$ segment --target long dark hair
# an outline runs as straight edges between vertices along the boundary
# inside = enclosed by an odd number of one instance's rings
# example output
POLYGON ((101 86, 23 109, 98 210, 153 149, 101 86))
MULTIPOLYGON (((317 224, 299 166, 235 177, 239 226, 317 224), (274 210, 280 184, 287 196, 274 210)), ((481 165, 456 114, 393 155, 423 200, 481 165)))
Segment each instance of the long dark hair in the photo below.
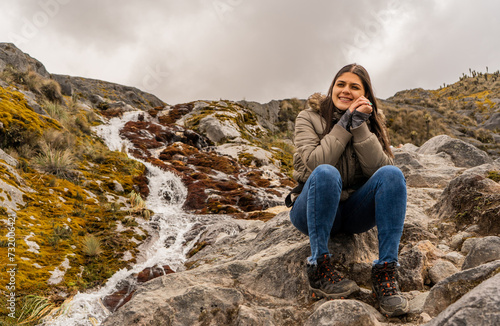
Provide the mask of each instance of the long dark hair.
POLYGON ((332 92, 337 79, 344 73, 349 72, 356 74, 361 80, 366 93, 365 96, 372 104, 373 110, 369 119, 372 132, 374 132, 382 146, 385 153, 391 157, 394 157, 390 148, 390 142, 387 131, 385 127, 385 123, 378 113, 377 102, 376 98, 375 98, 371 82, 369 75, 365 68, 360 65, 355 63, 344 66, 342 69, 341 68, 335 76, 329 89, 326 98, 320 103, 320 115, 324 118, 326 125, 324 130, 323 137, 330 132, 336 122, 334 119, 334 111, 341 111, 333 105, 332 92))

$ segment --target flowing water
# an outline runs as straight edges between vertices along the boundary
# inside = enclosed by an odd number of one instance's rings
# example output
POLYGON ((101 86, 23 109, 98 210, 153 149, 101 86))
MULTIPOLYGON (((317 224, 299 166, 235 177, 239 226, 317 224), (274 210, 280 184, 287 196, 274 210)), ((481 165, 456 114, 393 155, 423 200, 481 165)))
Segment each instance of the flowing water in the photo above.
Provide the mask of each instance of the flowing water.
MULTIPOLYGON (((129 279, 133 275, 148 267, 168 265, 175 271, 186 261, 186 254, 190 247, 185 245, 184 235, 200 217, 186 213, 181 208, 187 196, 187 190, 178 177, 172 173, 164 171, 146 162, 141 162, 147 166, 150 192, 146 202, 146 207, 154 212, 150 220, 154 222, 154 226, 149 222, 144 222, 143 227, 148 230, 151 238, 148 242, 140 247, 141 251, 137 258, 138 263, 128 270, 124 269, 118 271, 101 288, 85 293, 79 293, 73 297, 71 301, 63 306, 60 315, 50 320, 46 321, 41 325, 60 326, 100 325, 110 313, 103 305, 101 299, 115 291, 122 281, 129 279)), ((110 150, 121 150, 130 146, 128 140, 121 138, 119 132, 124 126, 127 121, 136 121, 140 114, 146 114, 142 111, 126 112, 122 118, 113 118, 106 124, 97 127, 95 131, 103 138, 110 150)))

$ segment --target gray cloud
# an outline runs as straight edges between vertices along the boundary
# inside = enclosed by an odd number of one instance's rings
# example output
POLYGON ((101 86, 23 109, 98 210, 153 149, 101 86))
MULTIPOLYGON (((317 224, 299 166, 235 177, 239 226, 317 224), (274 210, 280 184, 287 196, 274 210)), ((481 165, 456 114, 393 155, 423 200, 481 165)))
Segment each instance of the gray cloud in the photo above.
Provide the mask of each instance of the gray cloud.
POLYGON ((498 32, 500 23, 495 16, 500 6, 496 1, 469 2, 464 0, 454 1, 354 1, 348 2, 319 0, 307 2, 294 0, 265 1, 261 0, 165 1, 113 1, 42 0, 38 1, 2 1, 1 8, 2 41, 13 41, 24 51, 43 62, 50 72, 96 78, 134 86, 151 92, 170 104, 200 99, 244 99, 264 102, 274 99, 294 97, 304 98, 316 91, 326 92, 334 73, 344 65, 355 61, 365 66, 371 74, 378 96, 385 98, 400 90, 417 87, 436 88, 444 82, 451 83, 470 68, 484 71, 487 65, 492 71, 500 68, 498 32), (34 26, 29 34, 29 24, 34 26))

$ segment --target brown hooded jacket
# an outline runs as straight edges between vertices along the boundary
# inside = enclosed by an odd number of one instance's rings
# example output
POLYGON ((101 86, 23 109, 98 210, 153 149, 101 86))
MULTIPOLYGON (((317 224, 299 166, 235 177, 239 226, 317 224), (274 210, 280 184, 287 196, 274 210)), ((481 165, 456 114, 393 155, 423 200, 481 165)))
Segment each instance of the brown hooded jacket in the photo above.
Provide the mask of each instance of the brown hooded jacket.
MULTIPOLYGON (((294 171, 293 178, 301 184, 305 183, 313 170, 321 164, 330 164, 338 169, 342 178, 343 186, 341 201, 346 200, 350 194, 363 185, 370 176, 382 166, 394 164, 392 158, 387 155, 377 137, 370 129, 369 121, 364 122, 360 126, 349 131, 336 124, 328 134, 321 138, 324 131, 325 121, 319 114, 320 104, 325 97, 319 93, 315 93, 307 101, 308 107, 297 115, 295 126, 295 137, 294 142, 297 150, 293 157, 294 171)), ((335 124, 344 112, 338 111, 335 115, 335 124)), ((292 202, 299 196, 295 192, 291 197, 292 202)))

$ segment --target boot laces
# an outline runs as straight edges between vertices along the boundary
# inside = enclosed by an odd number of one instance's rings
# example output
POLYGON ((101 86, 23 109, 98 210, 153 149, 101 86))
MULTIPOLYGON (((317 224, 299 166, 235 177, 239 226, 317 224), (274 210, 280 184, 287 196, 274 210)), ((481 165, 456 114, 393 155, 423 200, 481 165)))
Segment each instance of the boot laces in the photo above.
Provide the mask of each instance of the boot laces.
POLYGON ((319 275, 323 278, 327 279, 329 281, 334 283, 339 282, 343 279, 338 272, 334 269, 332 263, 331 265, 330 259, 325 256, 325 258, 322 263, 318 266, 319 268, 319 275))
POLYGON ((396 271, 394 266, 388 266, 388 262, 385 262, 383 267, 377 270, 376 276, 377 282, 379 286, 380 291, 383 296, 390 296, 398 294, 397 282, 395 277, 396 271))

